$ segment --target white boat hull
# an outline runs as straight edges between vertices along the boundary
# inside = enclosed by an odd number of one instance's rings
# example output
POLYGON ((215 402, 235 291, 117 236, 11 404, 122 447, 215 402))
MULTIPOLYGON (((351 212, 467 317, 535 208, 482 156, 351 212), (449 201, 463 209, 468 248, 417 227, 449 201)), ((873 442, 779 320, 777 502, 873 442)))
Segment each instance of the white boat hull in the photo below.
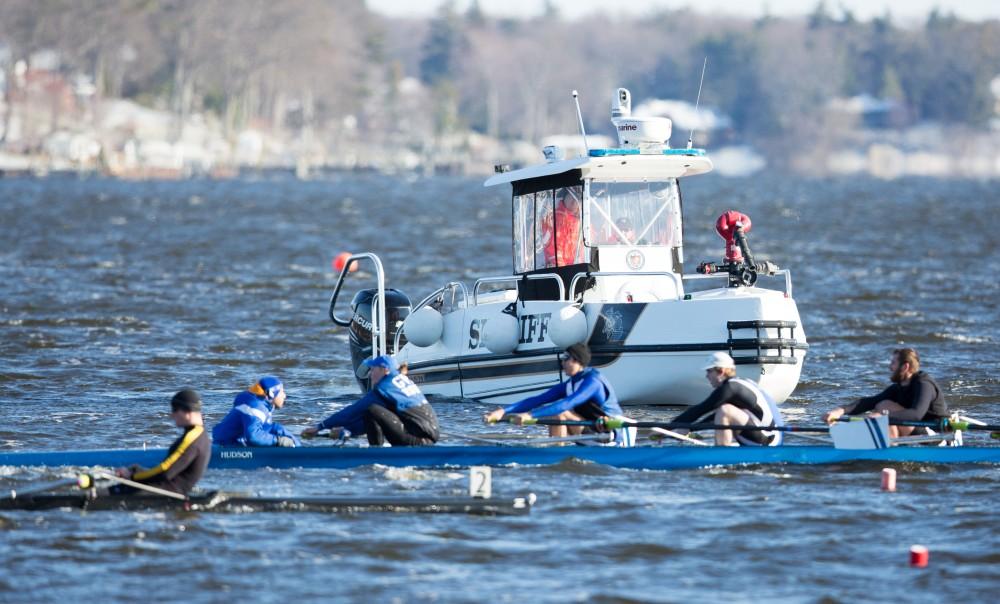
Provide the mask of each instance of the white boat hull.
MULTIPOLYGON (((795 303, 779 291, 757 288, 726 288, 692 294, 689 299, 676 299, 643 303, 584 303, 582 309, 587 317, 593 365, 609 378, 621 403, 628 405, 690 405, 701 401, 711 392, 702 368, 706 357, 713 351, 727 351, 738 361, 737 374, 757 381, 780 403, 789 397, 798 382, 807 344, 795 303), (739 327, 751 321, 780 322, 793 327, 772 328, 739 327)), ((492 354, 481 338, 483 324, 510 304, 505 300, 458 309, 444 315, 444 334, 437 344, 423 348, 406 343, 398 357, 409 364, 411 377, 425 393, 478 399, 502 405, 540 392, 564 379, 556 356, 562 351, 549 339, 548 324, 566 302, 535 301, 517 302, 516 309, 521 328, 521 341, 511 354, 492 354)))

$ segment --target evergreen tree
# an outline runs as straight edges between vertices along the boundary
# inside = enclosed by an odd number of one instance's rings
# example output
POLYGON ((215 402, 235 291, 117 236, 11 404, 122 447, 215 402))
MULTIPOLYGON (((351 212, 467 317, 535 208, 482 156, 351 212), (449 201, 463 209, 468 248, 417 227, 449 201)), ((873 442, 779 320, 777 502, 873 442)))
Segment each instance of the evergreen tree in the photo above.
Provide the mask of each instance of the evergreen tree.
POLYGON ((465 14, 465 21, 471 26, 476 27, 480 27, 484 25, 486 21, 486 17, 481 7, 479 0, 471 0, 468 8, 465 14))
POLYGON ((420 75, 423 82, 430 85, 436 85, 443 80, 455 78, 457 70, 457 58, 462 49, 467 45, 460 20, 451 1, 443 5, 437 15, 430 23, 430 29, 424 43, 422 57, 419 64, 420 75))
POLYGON ((758 41, 747 34, 728 32, 720 35, 707 37, 695 46, 688 63, 689 79, 696 88, 704 56, 707 57, 706 82, 702 97, 702 103, 714 104, 731 117, 736 130, 749 134, 776 134, 780 126, 776 113, 762 77, 759 59, 758 41))

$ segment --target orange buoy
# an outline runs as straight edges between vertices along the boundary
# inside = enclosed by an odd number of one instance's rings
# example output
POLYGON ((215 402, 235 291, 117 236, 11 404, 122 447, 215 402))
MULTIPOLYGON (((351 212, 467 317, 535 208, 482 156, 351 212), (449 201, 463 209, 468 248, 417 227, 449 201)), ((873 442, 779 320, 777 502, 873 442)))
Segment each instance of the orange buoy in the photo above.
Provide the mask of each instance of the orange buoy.
MULTIPOLYGON (((342 272, 346 264, 352 255, 351 253, 346 251, 340 253, 335 256, 332 262, 332 266, 335 272, 342 272)), ((356 262, 351 265, 349 272, 354 272, 358 269, 358 265, 356 262)))

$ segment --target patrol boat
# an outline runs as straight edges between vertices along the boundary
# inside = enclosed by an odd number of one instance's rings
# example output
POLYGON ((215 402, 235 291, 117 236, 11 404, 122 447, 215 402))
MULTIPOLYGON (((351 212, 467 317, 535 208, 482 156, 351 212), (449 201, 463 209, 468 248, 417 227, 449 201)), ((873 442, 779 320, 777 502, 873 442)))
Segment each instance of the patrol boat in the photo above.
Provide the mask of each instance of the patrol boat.
POLYGON ((354 255, 345 263, 330 300, 329 316, 336 324, 348 328, 354 368, 367 357, 390 352, 409 365, 409 376, 427 393, 505 403, 540 392, 563 380, 558 353, 574 343, 587 342, 593 351, 593 365, 609 378, 623 404, 689 405, 701 401, 710 391, 702 366, 705 356, 717 350, 734 356, 738 375, 756 380, 780 404, 796 388, 808 345, 792 293, 791 274, 770 262, 755 261, 749 246, 750 217, 733 210, 721 214, 714 227, 726 242, 722 261, 701 263, 696 272, 685 274, 681 179, 710 172, 714 166, 702 148, 669 148, 672 123, 665 117, 632 117, 630 91, 618 88, 612 103, 612 121, 618 133, 619 148, 588 149, 584 156, 566 159, 558 148, 545 148, 546 163, 514 170, 499 166, 485 187, 511 185, 513 274, 480 278, 470 286, 453 280, 413 305, 404 293, 387 288, 381 259, 369 252, 354 255), (337 300, 349 272, 356 263, 372 264, 377 287, 358 292, 351 304, 352 316, 337 314, 337 300))

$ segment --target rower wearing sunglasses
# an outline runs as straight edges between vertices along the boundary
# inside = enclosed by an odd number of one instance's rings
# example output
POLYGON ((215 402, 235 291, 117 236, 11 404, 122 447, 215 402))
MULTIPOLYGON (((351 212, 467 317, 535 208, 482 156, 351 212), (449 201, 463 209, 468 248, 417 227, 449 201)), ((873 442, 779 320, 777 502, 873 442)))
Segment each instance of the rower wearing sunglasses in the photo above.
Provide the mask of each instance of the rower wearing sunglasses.
MULTIPOLYGON (((591 353, 587 344, 577 344, 568 348, 560 357, 563 372, 569 379, 539 394, 491 412, 484 417, 486 423, 494 423, 507 418, 512 423, 520 425, 530 418, 543 418, 567 421, 599 421, 611 418, 622 418, 624 415, 611 384, 597 369, 590 367, 591 353)), ((635 428, 624 428, 614 431, 612 443, 617 446, 630 446, 634 444, 635 428)), ((564 437, 582 434, 584 426, 549 425, 550 437, 564 437)))
MULTIPOLYGON (((739 430, 742 425, 763 428, 784 425, 783 418, 772 397, 754 380, 736 377, 736 362, 728 353, 716 352, 709 356, 703 368, 706 378, 714 389, 704 401, 687 409, 673 420, 674 423, 696 423, 711 421, 718 425, 729 425, 734 429, 716 429, 714 443, 718 446, 778 446, 782 444, 782 432, 777 430, 747 429, 739 430)), ((676 430, 683 435, 688 430, 676 430)))

